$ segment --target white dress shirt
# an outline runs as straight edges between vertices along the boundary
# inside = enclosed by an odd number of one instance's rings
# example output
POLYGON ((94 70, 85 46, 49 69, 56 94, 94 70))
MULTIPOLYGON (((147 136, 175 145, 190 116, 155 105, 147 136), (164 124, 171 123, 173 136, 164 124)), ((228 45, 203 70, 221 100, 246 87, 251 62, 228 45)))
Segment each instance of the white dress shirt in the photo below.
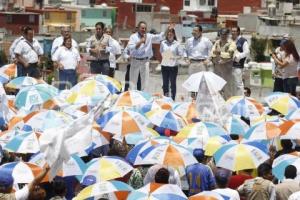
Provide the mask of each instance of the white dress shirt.
MULTIPOLYGON (((241 59, 246 58, 250 55, 250 51, 248 42, 246 40, 243 45, 243 52, 238 52, 240 51, 236 50, 234 56, 234 61, 239 62, 241 59)), ((238 37, 234 42, 236 43, 241 37, 242 36, 238 36, 238 37)))
POLYGON ((150 59, 153 56, 152 45, 154 42, 158 42, 162 41, 164 36, 164 32, 163 32, 159 34, 155 34, 147 33, 146 35, 146 39, 145 43, 141 44, 139 48, 136 48, 137 43, 139 42, 141 38, 138 32, 133 34, 132 34, 129 39, 128 46, 127 46, 129 50, 130 54, 131 57, 136 58, 146 58, 150 59))
POLYGON ((28 41, 26 39, 22 40, 16 45, 16 46, 13 53, 21 55, 25 60, 26 62, 31 63, 37 63, 39 59, 38 57, 42 55, 43 55, 43 50, 41 46, 37 40, 35 39, 34 38, 32 43, 31 43, 28 41), (32 45, 30 47, 30 44, 32 45), (34 50, 32 48, 33 46, 34 50))
POLYGON ((11 45, 9 50, 10 58, 13 59, 15 58, 15 55, 14 50, 17 45, 20 41, 24 39, 24 38, 25 37, 21 36, 17 38, 16 38, 11 45))
POLYGON ((182 48, 180 47, 180 43, 176 40, 170 42, 167 40, 165 40, 161 42, 160 48, 160 52, 162 55, 162 61, 161 65, 166 66, 172 67, 173 66, 177 66, 178 64, 178 58, 179 56, 183 56, 184 52, 182 48), (167 58, 165 59, 164 57, 167 53, 167 57, 171 56, 171 58, 167 58))
POLYGON ((110 68, 116 68, 116 55, 120 55, 121 53, 121 47, 118 41, 112 38, 112 45, 115 46, 116 50, 115 48, 116 51, 114 52, 110 52, 109 59, 110 64, 110 68))
POLYGON ((211 41, 207 38, 202 36, 198 39, 196 39, 193 37, 189 38, 186 42, 185 53, 184 57, 186 57, 190 59, 206 59, 208 58, 211 51, 213 45, 211 41))
POLYGON ((299 200, 300 198, 300 191, 299 191, 297 192, 296 192, 289 196, 288 200, 299 200))
MULTIPOLYGON (((56 40, 55 38, 52 44, 51 52, 51 56, 53 55, 58 48, 59 47, 63 44, 64 39, 63 36, 59 36, 61 37, 57 37, 56 40)), ((78 44, 72 37, 72 47, 74 47, 78 49, 78 44)))
POLYGON ((58 62, 62 64, 65 70, 71 70, 69 69, 75 70, 77 66, 79 61, 80 61, 80 55, 77 49, 74 47, 73 46, 69 49, 64 46, 60 46, 53 55, 52 58, 52 60, 58 62))

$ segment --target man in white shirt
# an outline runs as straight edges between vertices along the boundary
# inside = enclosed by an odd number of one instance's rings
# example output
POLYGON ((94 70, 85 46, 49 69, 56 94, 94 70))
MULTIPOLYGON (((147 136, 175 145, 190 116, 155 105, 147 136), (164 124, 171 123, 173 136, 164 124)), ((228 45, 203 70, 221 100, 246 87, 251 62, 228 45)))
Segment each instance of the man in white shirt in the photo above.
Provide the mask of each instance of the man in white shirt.
MULTIPOLYGON (((51 56, 53 56, 53 55, 62 44, 63 44, 64 38, 71 38, 71 36, 70 27, 66 26, 62 27, 61 28, 61 36, 60 36, 55 39, 54 40, 52 44, 51 52, 51 56)), ((74 47, 78 49, 78 45, 76 41, 73 38, 72 41, 72 47, 74 47)))
POLYGON ((202 26, 200 25, 195 25, 195 26, 192 33, 193 37, 189 38, 186 42, 185 49, 185 54, 184 56, 187 62, 190 63, 188 71, 189 75, 202 71, 208 71, 208 63, 209 63, 208 59, 213 45, 211 41, 207 38, 203 36, 202 35, 202 26))
POLYGON ((30 76, 36 78, 40 78, 41 75, 39 70, 38 67, 40 63, 41 56, 43 55, 43 50, 41 46, 38 41, 33 38, 34 35, 33 30, 31 27, 26 27, 24 30, 24 39, 19 42, 16 46, 14 50, 14 52, 16 56, 17 61, 22 64, 23 68, 22 70, 22 74, 19 74, 19 76, 30 76))
POLYGON ((153 55, 152 46, 153 43, 162 41, 164 38, 164 32, 163 32, 159 34, 155 34, 147 33, 147 26, 146 22, 142 21, 141 20, 138 24, 138 30, 137 32, 132 34, 129 39, 128 45, 127 47, 130 53, 131 61, 130 71, 129 75, 130 79, 130 88, 134 90, 134 89, 138 89, 137 88, 138 77, 140 73, 141 81, 141 90, 144 90, 146 87, 146 83, 148 82, 149 76, 149 66, 150 62, 149 62, 153 55))
POLYGON ((233 85, 234 89, 233 91, 233 95, 237 96, 238 95, 242 95, 244 86, 243 81, 243 70, 246 58, 250 55, 249 45, 246 39, 240 35, 240 27, 236 26, 238 27, 234 27, 231 29, 232 39, 236 44, 237 48, 234 54, 233 59, 233 67, 232 71, 233 77, 233 85))
POLYGON ((115 53, 111 53, 110 51, 109 59, 110 65, 110 69, 109 76, 113 78, 114 76, 115 71, 116 67, 116 57, 120 55, 121 55, 121 47, 118 41, 116 40, 112 37, 113 33, 113 29, 111 27, 107 27, 109 28, 106 28, 106 34, 111 36, 112 38, 113 45, 116 47, 116 51, 115 53))

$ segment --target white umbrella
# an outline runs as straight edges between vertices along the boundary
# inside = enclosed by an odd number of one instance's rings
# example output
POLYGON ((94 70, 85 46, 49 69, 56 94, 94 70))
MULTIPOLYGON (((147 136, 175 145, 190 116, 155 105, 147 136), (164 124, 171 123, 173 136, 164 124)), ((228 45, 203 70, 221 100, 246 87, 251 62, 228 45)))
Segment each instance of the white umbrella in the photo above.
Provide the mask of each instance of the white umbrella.
POLYGON ((197 72, 199 73, 192 74, 182 85, 184 88, 191 92, 198 92, 199 88, 202 78, 206 78, 205 79, 208 85, 216 91, 218 91, 222 90, 222 89, 226 83, 226 82, 224 79, 217 75, 212 72, 197 72))

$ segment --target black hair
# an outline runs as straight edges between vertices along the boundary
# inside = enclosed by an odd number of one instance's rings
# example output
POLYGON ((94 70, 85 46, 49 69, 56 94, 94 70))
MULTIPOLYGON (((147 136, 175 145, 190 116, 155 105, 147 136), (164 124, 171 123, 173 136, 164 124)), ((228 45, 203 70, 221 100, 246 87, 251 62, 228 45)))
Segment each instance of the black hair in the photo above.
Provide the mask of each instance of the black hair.
POLYGON ((100 26, 104 31, 105 25, 103 22, 97 22, 95 25, 95 27, 100 26))
POLYGON ((230 29, 236 28, 238 33, 240 34, 240 27, 239 26, 235 26, 230 29))
POLYGON ((200 24, 196 24, 194 27, 194 28, 198 28, 201 33, 203 29, 201 25, 200 24))
POLYGON ((297 168, 293 165, 288 165, 285 169, 284 176, 285 174, 285 178, 290 179, 294 179, 297 175, 297 168))
POLYGON ((53 182, 52 181, 52 186, 54 194, 57 196, 65 196, 66 192, 66 185, 63 179, 61 178, 57 178, 59 177, 55 178, 53 182))
POLYGON ((259 177, 263 177, 269 173, 271 172, 272 168, 272 166, 270 164, 266 163, 261 163, 263 164, 259 165, 257 171, 258 171, 258 175, 259 177))
POLYGON ((251 94, 251 89, 248 87, 244 87, 244 91, 245 89, 246 91, 250 96, 251 94))
POLYGON ((66 41, 70 39, 72 43, 72 38, 70 37, 66 38, 63 38, 63 42, 62 45, 65 46, 66 45, 66 41))
POLYGON ((27 26, 25 26, 23 30, 24 34, 28 34, 29 31, 33 31, 33 29, 31 27, 27 26))
POLYGON ((292 141, 288 139, 282 139, 284 140, 280 140, 282 141, 280 142, 283 149, 289 149, 287 150, 292 149, 293 145, 292 141))
POLYGON ((157 183, 168 184, 169 182, 169 178, 170 174, 168 170, 165 168, 161 168, 156 172, 155 177, 155 182, 157 183))

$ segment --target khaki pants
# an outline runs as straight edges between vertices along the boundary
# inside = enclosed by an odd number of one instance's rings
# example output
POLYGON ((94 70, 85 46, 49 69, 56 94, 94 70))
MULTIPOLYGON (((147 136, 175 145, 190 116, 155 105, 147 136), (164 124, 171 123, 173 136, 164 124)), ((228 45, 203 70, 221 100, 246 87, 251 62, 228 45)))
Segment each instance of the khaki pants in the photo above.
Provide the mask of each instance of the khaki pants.
POLYGON ((206 64, 203 63, 205 62, 194 62, 192 61, 189 66, 188 70, 189 76, 195 73, 197 73, 203 71, 208 71, 208 68, 206 64))
POLYGON ((228 63, 220 64, 214 64, 214 73, 221 77, 227 82, 223 89, 223 94, 222 94, 225 100, 226 100, 230 97, 233 96, 233 84, 232 67, 232 62, 226 62, 228 63))
POLYGON ((129 75, 129 86, 131 90, 136 90, 137 88, 138 76, 140 73, 141 81, 141 88, 142 92, 146 88, 149 78, 149 60, 137 60, 133 58, 132 60, 131 58, 131 63, 129 75))
POLYGON ((244 90, 243 75, 243 70, 244 69, 240 68, 233 67, 232 71, 233 79, 233 93, 232 95, 236 96, 240 96, 244 94, 244 90))

